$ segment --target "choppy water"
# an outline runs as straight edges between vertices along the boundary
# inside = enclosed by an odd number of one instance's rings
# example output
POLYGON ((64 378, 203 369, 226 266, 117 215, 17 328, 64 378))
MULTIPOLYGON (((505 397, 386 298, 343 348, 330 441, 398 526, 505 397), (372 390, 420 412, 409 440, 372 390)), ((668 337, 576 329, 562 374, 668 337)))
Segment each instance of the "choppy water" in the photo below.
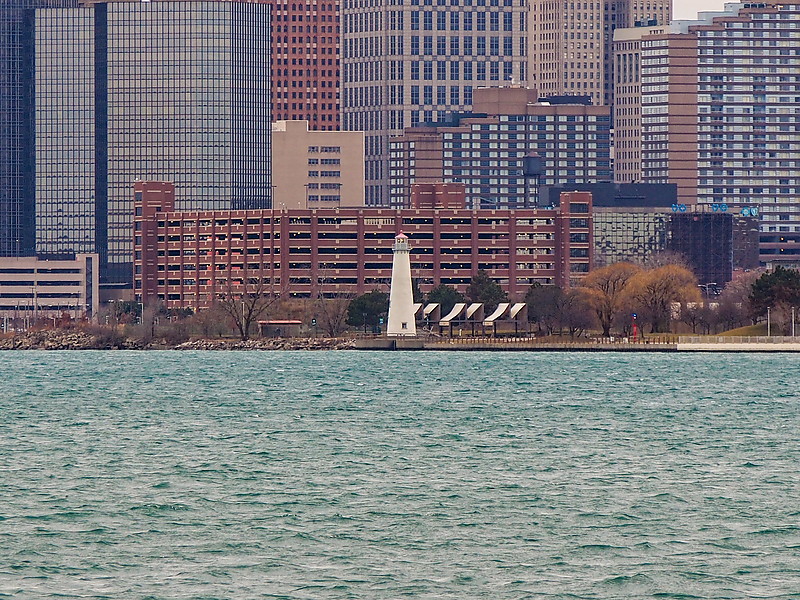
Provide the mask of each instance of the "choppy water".
POLYGON ((141 599, 258 598, 322 599, 473 598, 800 598, 800 356, 489 353, 339 353, 16 352, 0 354, 0 597, 141 599))

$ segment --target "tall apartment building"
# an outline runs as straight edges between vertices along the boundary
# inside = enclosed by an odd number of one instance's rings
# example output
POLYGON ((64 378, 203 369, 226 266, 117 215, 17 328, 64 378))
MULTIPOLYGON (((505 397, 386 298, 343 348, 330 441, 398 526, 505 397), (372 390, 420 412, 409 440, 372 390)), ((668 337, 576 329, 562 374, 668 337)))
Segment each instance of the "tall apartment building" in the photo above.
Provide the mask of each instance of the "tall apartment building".
POLYGON ((312 130, 339 130, 340 123, 340 2, 331 0, 304 0, 300 2, 285 0, 261 0, 269 2, 272 7, 271 54, 272 120, 307 120, 312 130))
POLYGON ((445 123, 406 129, 403 135, 393 138, 390 143, 391 158, 390 173, 392 206, 408 206, 413 184, 461 183, 465 186, 467 205, 474 208, 531 208, 538 205, 537 185, 578 184, 610 179, 610 120, 608 107, 582 104, 555 103, 539 98, 537 90, 518 87, 477 89, 474 93, 473 111, 445 123))
POLYGON ((642 37, 666 32, 667 28, 663 26, 641 26, 637 27, 616 29, 614 35, 613 58, 614 62, 613 75, 613 90, 614 100, 613 107, 614 137, 614 180, 619 183, 630 183, 642 180, 641 154, 641 43, 642 37))
MULTIPOLYGON (((24 84, 18 111, 17 146, 23 148, 25 192, 18 203, 23 217, 17 238, 24 239, 28 253, 98 253, 103 283, 132 283, 133 248, 129 237, 134 215, 129 187, 136 178, 163 177, 176 181, 181 204, 195 208, 268 207, 270 199, 269 5, 256 3, 212 1, 86 1, 82 7, 74 2, 44 0, 24 12, 25 34, 16 50, 24 59, 24 84)), ((12 187, 3 180, 3 195, 12 187)), ((15 239, 3 231, 4 239, 15 239)))
POLYGON ((497 86, 526 80, 527 32, 525 0, 436 0, 411 0, 404 2, 389 0, 344 0, 342 11, 342 116, 344 129, 366 131, 366 204, 371 205, 389 205, 389 137, 401 134, 404 128, 418 124, 443 119, 447 112, 467 110, 471 105, 474 87, 497 86))
POLYGON ((276 208, 289 209, 356 207, 364 206, 364 132, 322 131, 310 131, 308 121, 278 121, 272 124, 273 157, 272 161, 273 203, 276 208))
POLYGON ((612 49, 614 30, 620 27, 631 27, 635 24, 665 24, 671 20, 672 0, 632 0, 580 1, 531 0, 529 4, 529 86, 538 88, 543 95, 590 95, 593 103, 609 105, 613 103, 613 53, 612 49))
POLYGON ((680 203, 755 205, 761 214, 761 255, 787 256, 800 255, 800 193, 800 116, 796 110, 800 93, 800 55, 795 51, 800 43, 800 1, 728 5, 726 14, 711 16, 703 24, 688 23, 678 32, 643 37, 641 50, 642 102, 642 172, 644 181, 677 183, 680 203))

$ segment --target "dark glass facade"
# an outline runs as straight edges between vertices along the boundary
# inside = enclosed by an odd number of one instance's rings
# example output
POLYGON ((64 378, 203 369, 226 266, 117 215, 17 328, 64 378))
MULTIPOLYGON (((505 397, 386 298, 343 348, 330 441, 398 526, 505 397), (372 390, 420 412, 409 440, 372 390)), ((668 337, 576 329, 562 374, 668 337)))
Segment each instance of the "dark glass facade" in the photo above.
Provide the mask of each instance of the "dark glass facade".
POLYGON ((95 160, 94 10, 46 8, 36 11, 35 30, 35 75, 36 89, 35 118, 36 140, 35 150, 36 246, 37 252, 50 254, 70 252, 93 253, 99 250, 96 238, 96 212, 94 207, 96 167, 95 160))
POLYGON ((606 208, 595 209, 593 225, 594 253, 596 267, 623 261, 645 263, 659 254, 668 251, 681 255, 692 269, 701 284, 714 283, 722 286, 731 279, 734 269, 755 269, 758 265, 758 219, 730 213, 702 212, 702 207, 696 207, 693 212, 684 213, 655 208, 606 208))
POLYGON ((33 115, 34 97, 34 9, 40 6, 76 6, 77 0, 3 0, 0 10, 0 256, 21 256, 34 254, 35 237, 34 230, 35 192, 34 119, 33 115))
POLYGON ((0 8, 1 129, 0 252, 9 255, 39 252, 98 252, 104 283, 131 283, 133 252, 131 233, 133 225, 132 185, 138 178, 175 181, 180 206, 184 209, 270 208, 270 6, 262 3, 209 1, 110 2, 79 6, 76 0, 43 0, 14 9, 0 8))
POLYGON ((270 186, 269 35, 269 5, 242 2, 111 2, 107 6, 107 55, 97 59, 105 61, 107 107, 108 213, 108 252, 109 274, 116 281, 130 281, 133 218, 131 185, 136 179, 174 181, 179 205, 183 210, 269 207, 270 186))

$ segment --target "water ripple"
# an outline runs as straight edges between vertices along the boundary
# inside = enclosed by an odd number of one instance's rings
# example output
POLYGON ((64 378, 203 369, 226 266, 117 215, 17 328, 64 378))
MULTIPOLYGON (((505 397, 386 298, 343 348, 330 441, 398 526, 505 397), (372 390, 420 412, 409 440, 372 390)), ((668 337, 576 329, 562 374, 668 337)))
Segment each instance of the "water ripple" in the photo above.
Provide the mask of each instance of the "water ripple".
POLYGON ((389 353, 15 352, 2 355, 0 412, 0 598, 163 599, 435 599, 798 598, 800 576, 800 404, 795 390, 799 356, 444 353, 389 353))

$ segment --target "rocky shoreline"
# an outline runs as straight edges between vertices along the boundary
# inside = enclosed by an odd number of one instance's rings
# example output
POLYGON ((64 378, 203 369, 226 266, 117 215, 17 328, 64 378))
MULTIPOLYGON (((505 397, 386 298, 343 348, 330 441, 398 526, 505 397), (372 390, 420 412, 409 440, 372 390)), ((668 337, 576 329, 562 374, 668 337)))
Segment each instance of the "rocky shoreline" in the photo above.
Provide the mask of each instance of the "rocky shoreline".
POLYGON ((0 338, 0 350, 181 350, 202 350, 206 351, 255 350, 267 351, 272 350, 346 350, 355 348, 355 340, 344 338, 281 338, 255 339, 246 341, 229 339, 196 339, 173 345, 166 344, 163 340, 146 341, 141 339, 119 336, 99 335, 77 330, 40 330, 26 332, 11 336, 0 338))

